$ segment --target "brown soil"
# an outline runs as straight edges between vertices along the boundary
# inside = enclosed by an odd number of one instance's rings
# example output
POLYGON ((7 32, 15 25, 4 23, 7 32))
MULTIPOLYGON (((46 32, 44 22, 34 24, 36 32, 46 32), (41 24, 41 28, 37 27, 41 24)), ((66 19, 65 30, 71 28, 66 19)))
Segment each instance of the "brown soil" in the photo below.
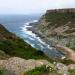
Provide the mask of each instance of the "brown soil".
POLYGON ((71 49, 70 48, 58 45, 54 46, 58 49, 63 51, 67 58, 73 61, 75 61, 75 51, 74 51, 71 49))

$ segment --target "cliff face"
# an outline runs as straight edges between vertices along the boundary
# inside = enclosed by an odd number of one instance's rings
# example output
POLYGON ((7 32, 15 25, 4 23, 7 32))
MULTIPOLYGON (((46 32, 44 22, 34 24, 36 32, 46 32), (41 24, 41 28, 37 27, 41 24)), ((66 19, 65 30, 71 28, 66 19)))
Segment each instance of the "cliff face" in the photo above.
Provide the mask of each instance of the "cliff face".
POLYGON ((65 8, 67 9, 57 9, 53 10, 55 9, 51 10, 47 10, 46 14, 47 13, 50 13, 55 12, 60 13, 64 13, 68 12, 71 13, 75 12, 75 9, 73 8, 69 8, 71 9, 65 8))
POLYGON ((58 34, 65 35, 69 34, 73 34, 74 36, 75 28, 75 21, 74 23, 75 19, 75 9, 60 9, 56 10, 48 10, 44 16, 43 14, 43 17, 39 20, 41 21, 39 21, 41 25, 40 26, 44 28, 42 29, 45 29, 49 31, 50 32, 56 32, 58 34))
POLYGON ((47 10, 46 15, 45 13, 39 21, 37 28, 40 33, 50 40, 49 38, 53 37, 52 38, 53 40, 57 42, 57 43, 62 42, 61 44, 67 45, 69 42, 70 41, 71 41, 71 44, 75 39, 74 40, 75 34, 75 9, 58 9, 54 10, 47 10), (73 40, 70 40, 71 39, 73 38, 73 40), (64 41, 67 40, 69 41, 64 41), (62 40, 63 39, 65 40, 62 40))
MULTIPOLYGON (((32 75, 35 73, 34 72, 37 74, 37 71, 35 70, 37 66, 38 67, 41 68, 40 70, 38 69, 37 68, 38 72, 39 75, 41 73, 42 75, 46 73, 47 75, 49 72, 47 70, 46 65, 44 69, 43 67, 42 69, 41 66, 45 65, 51 64, 52 67, 53 65, 52 71, 54 68, 54 64, 52 64, 49 62, 47 60, 51 60, 41 51, 37 50, 36 49, 32 47, 21 39, 22 38, 18 37, 14 34, 10 32, 4 27, 2 27, 4 26, 0 24, 0 75, 26 75, 24 74, 27 70, 27 72, 33 69, 34 69, 34 70, 33 74, 32 75), (39 59, 40 60, 35 60, 35 59, 39 59), (42 72, 39 71, 42 70, 42 72), (48 59, 46 60, 44 59, 48 59)), ((28 73, 26 74, 27 75, 28 75, 28 73)), ((31 75, 31 73, 29 74, 30 75, 31 75)))

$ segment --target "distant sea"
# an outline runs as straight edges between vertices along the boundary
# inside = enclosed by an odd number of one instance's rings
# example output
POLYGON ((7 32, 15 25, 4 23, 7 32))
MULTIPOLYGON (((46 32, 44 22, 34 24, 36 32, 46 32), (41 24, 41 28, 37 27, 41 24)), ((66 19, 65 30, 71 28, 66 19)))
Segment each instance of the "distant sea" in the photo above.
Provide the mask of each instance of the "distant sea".
POLYGON ((55 49, 43 41, 42 38, 36 36, 38 35, 34 33, 31 32, 33 31, 29 31, 28 32, 27 27, 30 27, 29 24, 35 22, 37 22, 41 16, 42 15, 0 15, 0 24, 4 25, 9 31, 14 33, 18 36, 19 36, 25 40, 23 41, 25 41, 33 47, 38 49, 41 50, 50 57, 58 57, 56 58, 60 57, 64 56, 63 55, 55 49))

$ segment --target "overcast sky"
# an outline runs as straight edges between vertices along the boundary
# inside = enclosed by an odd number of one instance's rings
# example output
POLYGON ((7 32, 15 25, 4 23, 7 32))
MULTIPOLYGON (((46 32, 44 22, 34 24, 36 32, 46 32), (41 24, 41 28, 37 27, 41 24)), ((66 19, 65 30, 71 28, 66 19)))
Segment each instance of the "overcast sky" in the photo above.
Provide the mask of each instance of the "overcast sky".
POLYGON ((60 8, 74 8, 75 6, 75 0, 0 0, 0 14, 28 14, 41 13, 45 12, 47 9, 51 9, 60 8))

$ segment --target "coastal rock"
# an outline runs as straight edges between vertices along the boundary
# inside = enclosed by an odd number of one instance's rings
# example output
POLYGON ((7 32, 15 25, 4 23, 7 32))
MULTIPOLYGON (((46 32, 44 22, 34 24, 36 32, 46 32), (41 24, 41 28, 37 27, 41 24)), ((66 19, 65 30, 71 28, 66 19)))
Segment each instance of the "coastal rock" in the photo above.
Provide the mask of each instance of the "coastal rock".
POLYGON ((69 75, 68 71, 68 67, 65 65, 61 63, 57 63, 56 67, 59 74, 64 75, 69 75))
MULTIPOLYGON (((75 61, 75 52, 71 49, 75 49, 75 8, 69 8, 67 9, 59 9, 47 10, 47 12, 42 16, 38 22, 38 25, 35 25, 35 27, 33 27, 37 33, 38 33, 42 36, 44 36, 44 39, 48 39, 46 40, 51 44, 49 45, 53 46, 57 44, 59 44, 61 46, 66 47, 66 48, 62 50, 63 49, 58 48, 63 51, 60 52, 64 53, 64 55, 68 58, 66 59, 70 59, 74 61, 75 61)), ((66 57, 62 58, 63 59, 66 57)))
POLYGON ((69 71, 70 70, 74 70, 75 68, 75 64, 71 64, 69 65, 68 66, 69 71))
MULTIPOLYGON (((74 17, 70 16, 75 14, 75 9, 74 8, 71 8, 69 9, 69 8, 68 9, 55 9, 55 10, 53 9, 53 10, 47 10, 47 12, 40 19, 38 24, 38 27, 37 27, 40 31, 44 31, 44 33, 43 34, 46 33, 46 31, 48 31, 48 33, 50 32, 51 33, 52 32, 52 33, 54 32, 57 33, 58 35, 62 35, 62 36, 68 36, 69 34, 72 34, 75 31, 74 27, 75 28, 74 22, 73 21, 74 20, 74 17), (53 16, 53 17, 52 16, 53 16), (60 21, 59 21, 60 20, 60 21), (66 21, 65 21, 66 20, 66 21), (45 30, 45 31, 44 30, 45 30)), ((48 34, 47 35, 48 35, 48 34)))
POLYGON ((13 75, 19 75, 23 74, 27 71, 35 68, 36 67, 40 67, 42 65, 47 65, 49 62, 45 60, 37 60, 31 59, 27 60, 17 57, 14 57, 10 58, 6 60, 0 60, 0 68, 4 68, 11 72, 13 75))

